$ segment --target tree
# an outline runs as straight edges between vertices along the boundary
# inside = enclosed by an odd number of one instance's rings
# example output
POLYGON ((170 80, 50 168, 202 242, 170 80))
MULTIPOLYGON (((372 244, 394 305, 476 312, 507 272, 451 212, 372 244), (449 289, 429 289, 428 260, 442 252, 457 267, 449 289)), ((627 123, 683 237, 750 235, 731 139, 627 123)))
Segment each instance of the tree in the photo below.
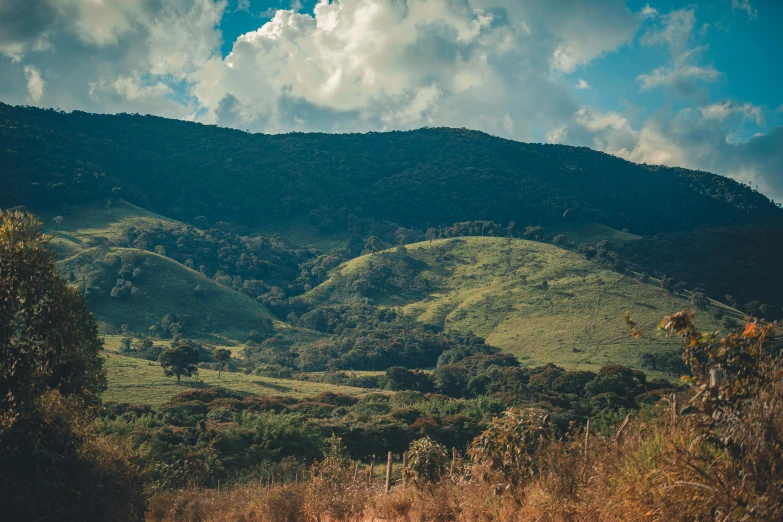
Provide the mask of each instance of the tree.
POLYGON ((704 293, 699 291, 692 291, 690 299, 690 303, 695 309, 702 310, 706 309, 709 303, 708 299, 704 293))
POLYGON ((215 350, 214 358, 219 364, 219 378, 220 380, 221 372, 225 365, 230 361, 231 357, 231 351, 227 349, 223 348, 218 348, 220 349, 215 350))
POLYGON ((170 348, 164 351, 160 357, 160 363, 164 370, 164 375, 169 376, 174 375, 179 383, 182 375, 190 377, 197 369, 196 365, 199 360, 199 353, 197 349, 189 344, 180 342, 175 344, 170 348))
POLYGON ((56 390, 65 396, 76 396, 89 399, 106 389, 106 375, 103 369, 102 342, 97 333, 97 323, 87 309, 84 297, 56 273, 53 253, 47 249, 48 239, 40 232, 41 223, 29 214, 18 212, 5 212, 0 215, 0 412, 0 428, 12 425, 17 417, 33 410, 38 399, 49 390, 56 390))
POLYGON ((367 241, 364 248, 370 251, 373 256, 381 247, 381 243, 380 239, 376 236, 371 236, 367 241))
POLYGON ((98 394, 106 389, 106 375, 103 368, 102 341, 98 336, 97 323, 87 309, 84 297, 56 273, 53 253, 46 248, 48 240, 40 231, 41 222, 23 212, 0 212, 0 470, 0 511, 4 520, 138 520, 144 507, 139 477, 128 463, 128 453, 94 431, 92 413, 97 412, 98 394))
POLYGON ((554 434, 548 415, 543 411, 531 408, 522 410, 511 408, 501 417, 494 418, 484 432, 473 440, 469 453, 472 459, 479 466, 515 487, 522 486, 534 476, 537 470, 539 448, 552 439, 554 434))
POLYGON ((519 228, 515 221, 511 221, 508 226, 507 228, 507 232, 509 237, 517 237, 519 234, 519 228))
POLYGON ((761 314, 761 307, 763 303, 757 300, 749 302, 744 305, 744 309, 747 314, 752 317, 759 317, 761 314))
POLYGON ((432 244, 433 240, 437 238, 437 230, 434 228, 428 228, 425 234, 425 238, 429 241, 430 245, 432 244))
POLYGON ((448 456, 446 447, 430 438, 431 437, 425 437, 412 442, 409 448, 408 472, 416 483, 421 486, 427 483, 433 483, 439 481, 446 473, 448 469, 448 456))
POLYGON ((524 231, 524 238, 539 240, 543 238, 544 228, 540 226, 527 226, 524 231))

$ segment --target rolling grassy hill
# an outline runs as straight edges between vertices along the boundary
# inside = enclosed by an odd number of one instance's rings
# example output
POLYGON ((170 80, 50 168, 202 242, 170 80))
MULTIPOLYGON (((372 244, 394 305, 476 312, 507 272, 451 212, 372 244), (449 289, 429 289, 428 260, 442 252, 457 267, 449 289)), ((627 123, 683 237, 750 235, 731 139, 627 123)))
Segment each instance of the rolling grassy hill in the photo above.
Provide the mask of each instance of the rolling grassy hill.
MULTIPOLYGON (((245 341, 250 330, 260 330, 274 318, 265 307, 253 299, 218 283, 201 273, 162 255, 141 249, 108 247, 105 243, 117 241, 131 227, 142 230, 156 226, 172 228, 185 227, 182 223, 171 220, 121 201, 108 210, 96 204, 78 208, 57 225, 49 214, 44 216, 46 232, 53 236, 52 245, 63 258, 56 264, 59 271, 86 294, 90 308, 107 333, 117 332, 125 324, 129 333, 148 334, 151 325, 158 325, 167 314, 177 314, 188 336, 216 340, 223 338, 245 341), (121 288, 112 295, 112 290, 118 286, 118 273, 130 272, 131 288, 121 288)), ((287 325, 277 322, 278 327, 285 329, 287 325)))
MULTIPOLYGON (((570 368, 595 369, 610 362, 639 367, 639 353, 678 349, 678 341, 657 336, 655 327, 664 315, 687 306, 686 298, 667 295, 656 286, 610 270, 575 253, 547 244, 522 240, 470 237, 440 240, 408 245, 405 255, 393 251, 360 257, 345 264, 329 280, 306 295, 311 302, 326 304, 368 298, 380 306, 392 307, 419 320, 462 332, 471 332, 486 338, 488 342, 533 364, 555 363, 570 368), (376 273, 392 282, 379 291, 359 295, 355 290, 357 280, 372 278, 376 273), (627 310, 647 335, 642 339, 633 339, 622 317, 627 310), (405 263, 408 271, 396 277, 389 268, 389 260, 405 263), (413 290, 405 284, 412 280, 417 281, 413 290)), ((719 324, 703 311, 697 318, 701 328, 720 329, 719 324)), ((739 317, 738 313, 718 303, 711 303, 727 314, 739 317)))
POLYGON ((246 339, 249 330, 263 329, 263 325, 272 318, 269 312, 255 300, 220 285, 211 279, 163 256, 137 249, 113 249, 107 252, 97 247, 58 262, 58 270, 85 289, 90 307, 97 319, 107 327, 107 331, 116 331, 120 325, 128 325, 128 332, 147 333, 151 325, 158 325, 165 315, 176 315, 185 332, 197 337, 226 337, 230 339, 246 339), (112 295, 118 271, 130 264, 139 275, 134 277, 131 290, 116 296, 112 295))

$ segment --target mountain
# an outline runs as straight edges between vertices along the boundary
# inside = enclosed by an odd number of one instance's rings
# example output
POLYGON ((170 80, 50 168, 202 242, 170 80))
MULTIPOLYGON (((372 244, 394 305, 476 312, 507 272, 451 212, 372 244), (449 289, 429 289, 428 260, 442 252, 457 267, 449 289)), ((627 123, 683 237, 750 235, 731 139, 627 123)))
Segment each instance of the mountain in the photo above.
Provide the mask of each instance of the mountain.
POLYGON ((189 222, 202 215, 212 223, 222 221, 252 229, 308 215, 326 228, 349 230, 361 219, 383 220, 419 229, 475 219, 523 225, 551 225, 567 222, 599 222, 640 235, 688 231, 706 227, 752 225, 781 226, 783 211, 762 195, 728 178, 686 169, 639 165, 583 147, 519 143, 464 129, 423 129, 407 132, 355 134, 306 134, 262 135, 149 116, 70 113, 0 104, 0 161, 2 165, 0 206, 7 207, 23 204, 37 211, 120 197, 148 210, 189 222))
POLYGON ((708 305, 700 289, 721 300, 730 292, 755 315, 778 316, 783 302, 783 283, 754 277, 749 285, 744 267, 772 272, 780 258, 783 211, 761 194, 726 177, 683 169, 640 165, 585 148, 512 142, 465 129, 427 129, 391 133, 262 135, 149 116, 70 113, 0 104, 1 207, 25 206, 42 217, 60 255, 59 270, 83 290, 105 333, 127 332, 166 339, 176 335, 229 343, 256 338, 253 364, 307 371, 331 369, 380 370, 395 364, 434 365, 445 345, 480 351, 471 335, 536 363, 555 361, 568 367, 619 362, 639 367, 642 357, 669 353, 674 344, 658 339, 631 340, 621 318, 626 311, 648 332, 664 314, 697 300, 711 312, 699 314, 705 328, 720 329, 740 318, 740 313, 713 301, 708 305))

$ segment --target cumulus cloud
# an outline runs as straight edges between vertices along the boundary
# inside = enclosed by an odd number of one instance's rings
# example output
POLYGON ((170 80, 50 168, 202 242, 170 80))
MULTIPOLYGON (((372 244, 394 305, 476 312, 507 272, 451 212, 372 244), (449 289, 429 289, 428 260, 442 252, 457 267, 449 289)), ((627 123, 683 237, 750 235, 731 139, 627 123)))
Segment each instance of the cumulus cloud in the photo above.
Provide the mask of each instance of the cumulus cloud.
MULTIPOLYGON (((224 58, 218 53, 223 38, 218 26, 227 7, 227 0, 38 0, 0 0, 0 63, 0 99, 12 103, 30 102, 24 67, 33 66, 59 85, 38 100, 54 107, 105 112, 127 111, 158 114, 269 132, 293 130, 376 130, 433 125, 467 126, 518 139, 534 139, 533 129, 564 122, 579 105, 562 73, 571 72, 629 42, 640 23, 621 0, 560 0, 521 3, 515 0, 320 0, 311 14, 300 13, 301 2, 291 1, 289 10, 277 10, 271 21, 233 41, 232 53, 224 58)), ((236 2, 236 9, 249 9, 249 3, 236 2)))
POLYGON ((39 71, 33 66, 24 66, 24 72, 27 79, 27 91, 30 102, 36 104, 40 102, 43 95, 45 83, 41 76, 39 71))
POLYGON ((585 90, 590 89, 590 87, 589 83, 585 80, 580 78, 576 84, 575 85, 576 88, 581 90, 585 90))
POLYGON ((8 103, 27 103, 32 97, 27 88, 27 67, 33 67, 58 85, 36 102, 68 110, 77 109, 99 112, 132 111, 181 118, 193 117, 198 108, 190 96, 181 96, 178 104, 173 102, 170 90, 152 86, 162 83, 168 85, 187 82, 187 76, 200 69, 216 53, 222 37, 218 25, 226 5, 225 0, 103 0, 99 2, 92 0, 0 0, 0 99, 8 103), (129 85, 130 78, 143 90, 106 88, 110 85, 129 85))
POLYGON ((747 120, 753 120, 759 125, 763 125, 764 121, 763 111, 761 107, 748 103, 739 103, 729 100, 708 105, 701 108, 701 113, 704 118, 722 121, 735 116, 739 116, 747 120))
POLYGON ((695 10, 690 8, 675 10, 667 14, 658 16, 657 12, 652 13, 659 22, 639 39, 644 46, 661 46, 667 49, 670 55, 669 63, 655 69, 649 73, 637 76, 641 91, 662 87, 673 87, 681 94, 687 95, 694 91, 699 82, 711 83, 720 78, 722 73, 711 65, 701 63, 708 46, 693 46, 693 33, 696 21, 695 10))
POLYGON ((735 141, 730 139, 733 133, 741 131, 747 119, 763 118, 763 112, 753 105, 724 101, 697 109, 685 108, 673 113, 661 112, 637 125, 618 112, 604 111, 594 107, 582 107, 574 115, 570 124, 562 127, 548 136, 550 142, 588 146, 639 163, 679 166, 719 173, 755 186, 778 201, 783 200, 783 127, 779 127, 766 134, 758 135, 747 141, 735 141))
POLYGON ((758 10, 753 8, 750 3, 750 0, 731 0, 732 10, 737 10, 744 11, 748 16, 752 20, 758 18, 758 10))

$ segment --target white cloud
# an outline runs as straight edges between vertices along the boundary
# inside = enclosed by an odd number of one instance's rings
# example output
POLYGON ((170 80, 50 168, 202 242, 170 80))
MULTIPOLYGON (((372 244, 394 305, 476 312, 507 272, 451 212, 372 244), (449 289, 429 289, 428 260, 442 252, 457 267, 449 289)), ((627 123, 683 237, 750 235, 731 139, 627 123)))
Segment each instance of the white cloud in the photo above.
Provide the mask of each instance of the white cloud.
POLYGON ((658 10, 650 6, 650 4, 649 3, 644 6, 640 12, 640 14, 644 17, 653 17, 657 16, 658 12, 658 10))
MULTIPOLYGON (((699 82, 713 83, 723 74, 711 65, 701 63, 703 55, 708 48, 704 46, 693 46, 693 32, 696 22, 695 9, 679 9, 657 17, 661 22, 642 36, 640 40, 643 45, 650 46, 662 46, 668 49, 670 59, 668 64, 657 68, 649 73, 637 75, 637 80, 642 91, 660 87, 674 87, 676 91, 682 94, 690 94, 699 82)), ((706 25, 701 28, 706 30, 706 25)))
POLYGON ((758 18, 758 10, 753 8, 750 3, 750 0, 731 0, 732 10, 740 10, 745 12, 751 20, 758 18))
POLYGON ((722 73, 710 65, 704 66, 694 63, 695 59, 704 49, 696 48, 686 52, 676 58, 673 65, 656 68, 650 74, 642 74, 636 77, 642 91, 660 87, 678 87, 682 92, 687 92, 694 81, 714 82, 720 78, 722 73))
POLYGON ((582 90, 586 90, 590 89, 590 87, 589 83, 585 80, 580 78, 576 84, 575 83, 575 88, 582 90))
POLYGON ((679 166, 719 173, 744 182, 753 182, 761 191, 779 201, 783 201, 783 127, 779 127, 768 133, 754 136, 748 141, 731 140, 731 136, 742 131, 746 119, 756 119, 758 108, 752 105, 722 102, 695 109, 686 108, 674 113, 661 112, 641 123, 634 124, 623 114, 584 106, 574 113, 570 124, 559 128, 550 138, 551 142, 588 146, 639 163, 679 166))
POLYGON ((41 76, 39 71, 33 66, 28 65, 24 67, 24 71, 27 82, 27 91, 30 102, 36 104, 40 102, 44 92, 45 83, 41 76))
POLYGON ((321 0, 311 15, 279 10, 267 24, 238 38, 230 55, 223 60, 215 58, 188 79, 194 83, 193 92, 207 110, 204 121, 276 132, 297 129, 337 130, 349 127, 355 130, 408 128, 425 125, 468 126, 511 137, 530 138, 531 128, 566 118, 577 106, 557 70, 572 69, 618 47, 634 33, 637 22, 620 1, 608 0, 604 18, 585 14, 594 3, 570 2, 574 7, 569 16, 557 5, 538 3, 526 5, 511 1, 467 0, 346 0, 331 3, 321 0), (589 25, 594 19, 604 31, 589 25))
POLYGON ((704 118, 723 121, 730 117, 738 115, 747 120, 753 120, 759 125, 763 125, 764 121, 764 117, 762 108, 749 103, 740 104, 732 101, 727 100, 722 102, 712 104, 701 108, 701 113, 704 118))

